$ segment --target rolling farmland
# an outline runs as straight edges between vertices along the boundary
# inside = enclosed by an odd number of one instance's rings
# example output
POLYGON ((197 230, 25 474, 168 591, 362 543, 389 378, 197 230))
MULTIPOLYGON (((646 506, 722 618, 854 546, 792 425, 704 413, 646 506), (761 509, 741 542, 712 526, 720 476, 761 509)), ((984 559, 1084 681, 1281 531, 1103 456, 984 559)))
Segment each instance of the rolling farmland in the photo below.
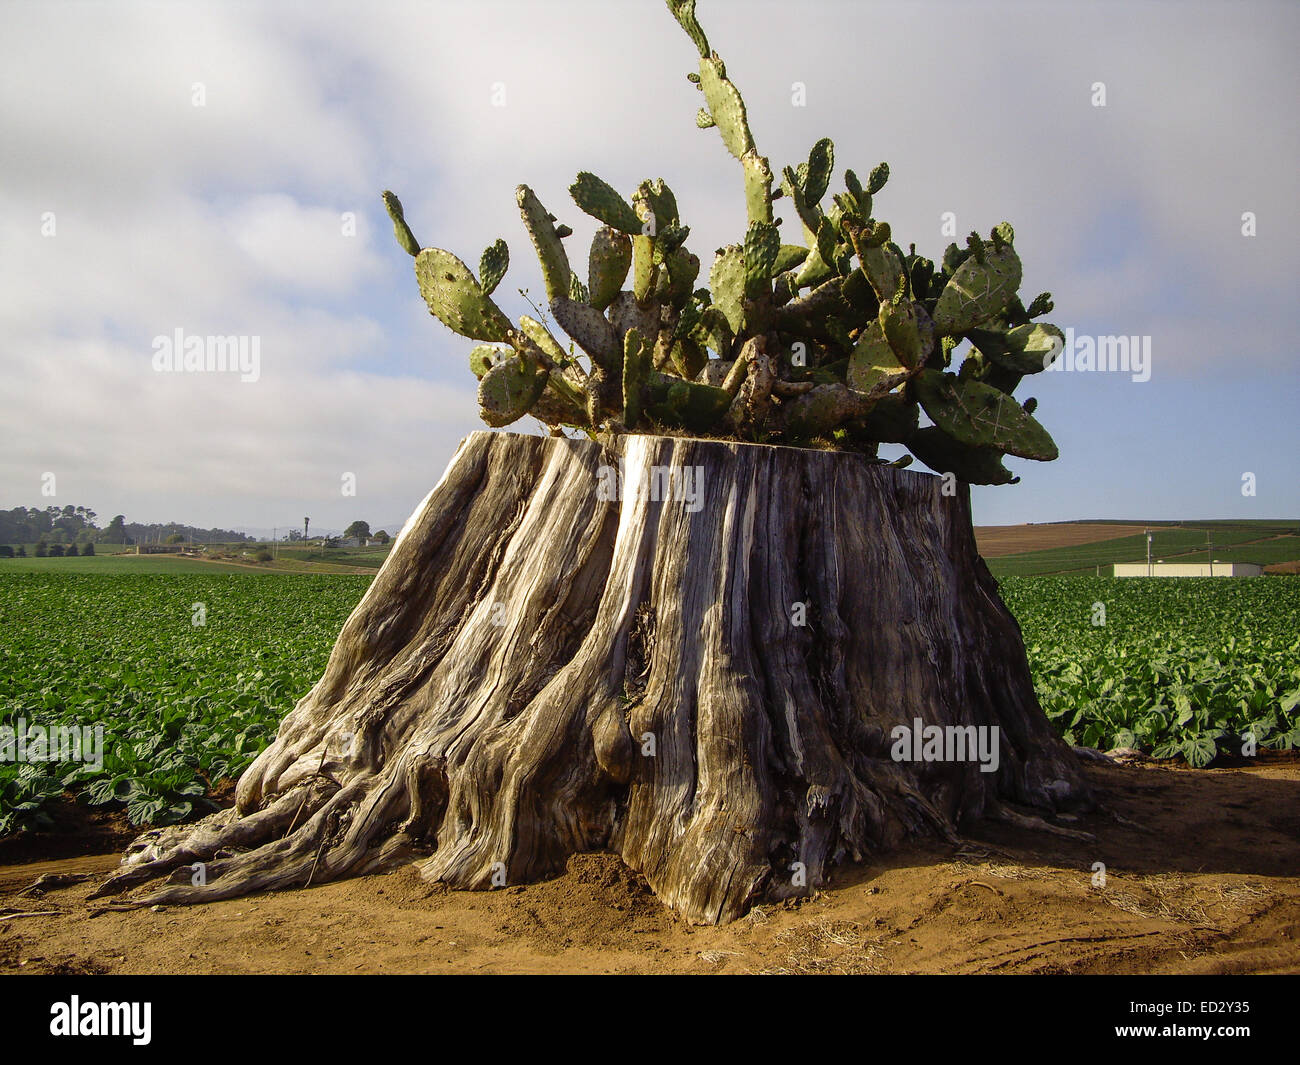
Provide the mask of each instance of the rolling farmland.
POLYGON ((1200 562, 1210 557, 1222 562, 1255 562, 1268 565, 1300 559, 1300 522, 1290 521, 1225 523, 1209 522, 1185 525, 1119 522, 1103 523, 1065 523, 976 529, 977 543, 995 577, 1084 574, 1108 575, 1110 565, 1145 561, 1148 547, 1143 529, 1149 527, 1153 536, 1151 556, 1153 560, 1200 562), (1207 531, 1212 539, 1213 549, 1207 553, 1207 531))

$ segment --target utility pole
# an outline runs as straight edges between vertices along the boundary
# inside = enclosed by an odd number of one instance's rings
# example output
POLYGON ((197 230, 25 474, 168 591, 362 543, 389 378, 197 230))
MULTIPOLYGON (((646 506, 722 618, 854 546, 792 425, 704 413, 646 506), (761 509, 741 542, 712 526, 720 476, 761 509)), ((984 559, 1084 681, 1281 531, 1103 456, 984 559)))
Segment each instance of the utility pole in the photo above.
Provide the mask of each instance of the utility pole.
POLYGON ((1214 575, 1213 570, 1212 544, 1211 531, 1207 529, 1207 556, 1209 564, 1209 574, 1211 577, 1214 575))
POLYGON ((1147 576, 1151 578, 1152 574, 1151 549, 1153 536, 1149 529, 1145 531, 1146 535, 1147 553, 1147 576))

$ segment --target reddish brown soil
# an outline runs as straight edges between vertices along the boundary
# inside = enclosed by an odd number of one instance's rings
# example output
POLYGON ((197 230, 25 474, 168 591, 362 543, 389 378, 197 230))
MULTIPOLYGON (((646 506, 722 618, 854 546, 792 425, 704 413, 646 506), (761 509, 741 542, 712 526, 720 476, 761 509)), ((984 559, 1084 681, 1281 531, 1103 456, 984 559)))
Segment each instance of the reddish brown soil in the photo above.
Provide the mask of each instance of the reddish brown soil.
POLYGON ((1142 528, 1126 525, 1061 523, 979 527, 974 530, 979 554, 988 558, 1030 551, 1070 547, 1140 534, 1142 528))
POLYGON ((728 973, 1187 973, 1300 972, 1300 760, 1272 755, 1248 766, 1198 771, 1151 765, 1090 767, 1087 772, 1111 808, 1133 825, 1095 814, 1074 825, 1096 834, 1093 844, 988 824, 957 848, 917 846, 841 872, 828 889, 795 906, 763 906, 724 928, 691 927, 660 905, 639 877, 610 855, 576 856, 563 877, 488 893, 455 892, 426 884, 411 870, 189 908, 107 912, 89 907, 84 897, 118 861, 118 852, 58 860, 0 866, 0 912, 51 913, 0 921, 0 971, 27 973, 279 973, 419 972, 728 973), (39 895, 20 894, 38 875, 51 872, 90 873, 88 880, 39 895), (1106 863, 1105 887, 1092 883, 1095 862, 1106 863))

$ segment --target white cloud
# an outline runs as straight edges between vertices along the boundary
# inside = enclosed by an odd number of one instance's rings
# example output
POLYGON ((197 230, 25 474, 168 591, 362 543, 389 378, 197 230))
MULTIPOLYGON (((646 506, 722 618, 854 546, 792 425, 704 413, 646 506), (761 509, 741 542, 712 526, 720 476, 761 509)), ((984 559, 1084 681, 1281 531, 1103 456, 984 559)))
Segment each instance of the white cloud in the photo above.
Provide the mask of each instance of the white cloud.
MULTIPOLYGON (((58 466, 67 497, 145 517, 269 524, 288 498, 327 499, 348 456, 364 456, 376 519, 387 520, 420 498, 476 417, 467 348, 426 314, 377 201, 384 186, 399 192, 418 238, 455 251, 476 268, 479 251, 499 235, 510 243, 513 265, 497 296, 509 314, 529 311, 515 288, 540 293, 540 277, 515 207, 514 185, 527 181, 575 232, 566 244, 580 272, 593 228, 565 191, 579 169, 592 169, 628 193, 642 177, 664 177, 675 189, 701 259, 744 232, 739 168, 713 132, 694 129, 693 49, 657 0, 643 4, 408 3, 284 5, 8 4, 0 55, 0 312, 7 328, 0 339, 1 413, 13 444, 0 454, 0 492, 6 505, 33 503, 36 471, 58 466), (257 386, 151 373, 150 340, 180 327, 188 333, 260 336, 264 374, 257 386), (340 215, 356 212, 357 235, 343 237, 340 215), (41 236, 42 213, 54 212, 58 236, 41 236), (507 107, 491 103, 496 82, 504 83, 507 107), (194 83, 202 83, 207 106, 193 107, 194 83)), ((1294 361, 1277 325, 1292 313, 1300 149, 1292 117, 1300 9, 1288 4, 811 4, 701 3, 701 18, 747 100, 757 141, 776 167, 801 160, 818 136, 835 138, 839 165, 865 172, 887 158, 895 175, 876 203, 901 240, 941 255, 940 212, 955 211, 961 234, 1010 218, 1026 265, 1025 291, 1053 290, 1057 321, 1086 331, 1153 334, 1157 376, 1212 373, 1228 357, 1240 368, 1282 370, 1294 361), (1258 213, 1259 236, 1240 236, 1242 211, 1258 213), (1106 81, 1108 107, 1091 107, 1090 85, 1106 81), (808 107, 790 106, 793 81, 806 83, 808 107)))
POLYGON ((341 212, 318 207, 305 207, 286 194, 255 196, 243 202, 224 221, 236 243, 249 257, 251 267, 270 280, 299 288, 334 294, 348 291, 363 279, 376 273, 381 261, 369 248, 365 237, 356 232, 356 212, 341 212))

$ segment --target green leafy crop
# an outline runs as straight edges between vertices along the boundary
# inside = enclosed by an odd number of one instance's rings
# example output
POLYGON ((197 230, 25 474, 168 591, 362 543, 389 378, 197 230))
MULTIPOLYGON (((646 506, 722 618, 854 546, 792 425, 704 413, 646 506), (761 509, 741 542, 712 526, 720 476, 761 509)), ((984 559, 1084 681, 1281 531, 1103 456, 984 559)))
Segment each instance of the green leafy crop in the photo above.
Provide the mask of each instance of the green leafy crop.
POLYGON ((47 827, 41 806, 69 789, 88 804, 122 803, 132 823, 172 824, 212 805, 203 798, 217 781, 235 778, 273 738, 280 719, 320 676, 336 635, 370 580, 365 576, 93 575, 23 573, 0 577, 0 725, 103 727, 103 758, 98 767, 87 762, 0 762, 0 836, 19 828, 47 827), (194 603, 204 603, 203 626, 194 625, 194 603))
POLYGON ((1290 578, 1222 579, 1055 577, 1001 579, 1001 595, 1021 624, 1038 695, 1050 720, 1070 743, 1106 749, 1118 746, 1135 746, 1158 758, 1182 758, 1195 767, 1205 767, 1219 752, 1241 755, 1244 748, 1300 749, 1300 638, 1294 623, 1300 612, 1300 582, 1290 578), (1104 625, 1093 625, 1097 603, 1104 607, 1104 625))
MULTIPOLYGON (((207 798, 217 781, 235 778, 272 739, 279 722, 320 676, 338 631, 371 580, 364 576, 74 575, 25 573, 0 575, 0 724, 103 726, 103 764, 0 762, 0 834, 48 827, 47 804, 69 790, 84 804, 118 804, 136 824, 178 822, 212 807, 207 798), (206 603, 206 625, 192 625, 194 602, 206 603)), ((1039 698, 1055 727, 1072 743, 1098 747, 1137 746, 1159 757, 1180 757, 1200 767, 1220 752, 1239 753, 1249 738, 1261 749, 1300 749, 1300 584, 1294 579, 1212 580, 1011 577, 1001 580, 1001 593, 1021 624, 1039 698), (1098 601, 1106 606, 1105 626, 1092 625, 1098 601)))

